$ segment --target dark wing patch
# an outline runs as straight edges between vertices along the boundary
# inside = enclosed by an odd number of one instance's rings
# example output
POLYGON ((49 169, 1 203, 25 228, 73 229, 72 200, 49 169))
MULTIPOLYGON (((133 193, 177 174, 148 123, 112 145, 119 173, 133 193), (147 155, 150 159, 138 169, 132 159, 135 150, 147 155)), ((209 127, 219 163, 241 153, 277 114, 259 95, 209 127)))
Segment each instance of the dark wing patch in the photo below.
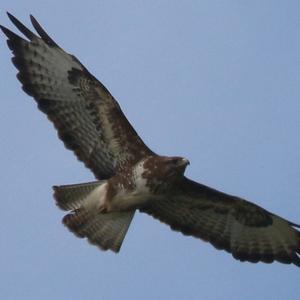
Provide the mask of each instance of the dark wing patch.
POLYGON ((5 27, 1 26, 2 30, 8 38, 7 42, 14 55, 12 60, 19 72, 17 76, 23 86, 24 91, 35 98, 39 107, 49 118, 54 124, 58 131, 58 135, 63 141, 66 147, 74 151, 78 158, 90 168, 98 179, 105 179, 110 177, 127 165, 135 163, 147 154, 153 154, 142 141, 124 115, 116 101, 109 92, 74 56, 67 53, 56 44, 43 29, 35 19, 31 16, 32 23, 39 36, 32 32, 13 16, 9 14, 9 18, 14 24, 30 41, 23 39, 5 27))
POLYGON ((232 253, 233 257, 241 261, 259 262, 260 261, 268 263, 275 261, 300 266, 300 234, 294 227, 300 227, 277 216, 250 202, 231 196, 230 196, 184 178, 183 183, 171 194, 164 200, 151 202, 140 210, 149 214, 167 224, 174 230, 179 231, 186 235, 197 237, 209 242, 218 249, 222 249, 232 253))

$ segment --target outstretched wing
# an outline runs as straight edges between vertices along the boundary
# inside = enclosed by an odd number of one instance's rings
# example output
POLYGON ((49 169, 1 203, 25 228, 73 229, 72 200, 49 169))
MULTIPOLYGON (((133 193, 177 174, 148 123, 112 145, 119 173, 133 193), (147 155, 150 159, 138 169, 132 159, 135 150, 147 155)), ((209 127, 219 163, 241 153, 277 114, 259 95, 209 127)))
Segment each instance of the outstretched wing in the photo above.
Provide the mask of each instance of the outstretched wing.
POLYGON ((179 231, 186 235, 191 235, 202 239, 209 242, 218 249, 223 249, 231 253, 233 257, 241 261, 257 262, 262 261, 268 263, 275 261, 286 263, 292 263, 300 267, 300 233, 293 228, 299 226, 271 213, 256 205, 245 200, 222 193, 200 184, 194 182, 185 178, 170 197, 159 201, 148 203, 141 211, 149 214, 163 222, 168 224, 174 230, 179 231))
POLYGON ((117 102, 109 92, 74 56, 67 53, 52 40, 35 19, 31 16, 32 24, 39 36, 32 32, 13 16, 8 14, 9 18, 28 40, 23 39, 5 27, 1 26, 2 30, 8 38, 7 44, 15 56, 11 59, 19 72, 17 76, 23 86, 24 91, 35 99, 40 110, 47 114, 48 118, 53 122, 66 147, 74 151, 78 158, 90 168, 98 179, 105 179, 110 177, 120 169, 139 160, 147 154, 152 154, 137 134, 122 112, 117 102))

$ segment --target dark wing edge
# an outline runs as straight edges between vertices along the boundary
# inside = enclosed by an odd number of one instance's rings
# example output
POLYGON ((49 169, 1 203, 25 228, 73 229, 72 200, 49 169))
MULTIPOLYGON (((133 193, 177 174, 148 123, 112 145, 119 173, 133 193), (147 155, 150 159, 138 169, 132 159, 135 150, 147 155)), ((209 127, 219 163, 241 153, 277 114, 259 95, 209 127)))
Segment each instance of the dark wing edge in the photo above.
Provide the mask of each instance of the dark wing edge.
POLYGON ((122 169, 127 164, 136 162, 147 154, 154 153, 146 146, 124 115, 119 105, 102 83, 97 80, 79 61, 76 57, 67 53, 57 45, 54 41, 44 30, 34 17, 30 16, 32 24, 39 36, 34 33, 8 12, 8 17, 12 22, 28 40, 24 39, 5 27, 0 25, 1 29, 8 38, 7 43, 14 56, 12 60, 19 72, 17 76, 22 85, 24 91, 35 99, 40 110, 44 112, 53 123, 58 132, 58 135, 68 149, 72 150, 85 165, 90 168, 98 179, 106 179, 114 175, 118 169, 122 169))
POLYGON ((234 258, 243 262, 248 261, 254 263, 260 262, 271 263, 275 261, 287 264, 294 264, 300 268, 300 232, 296 230, 299 226, 265 210, 257 205, 237 197, 231 196, 197 183, 185 178, 182 183, 173 194, 163 200, 150 202, 140 210, 167 224, 174 230, 189 236, 194 236, 212 244, 215 248, 229 252, 234 258))

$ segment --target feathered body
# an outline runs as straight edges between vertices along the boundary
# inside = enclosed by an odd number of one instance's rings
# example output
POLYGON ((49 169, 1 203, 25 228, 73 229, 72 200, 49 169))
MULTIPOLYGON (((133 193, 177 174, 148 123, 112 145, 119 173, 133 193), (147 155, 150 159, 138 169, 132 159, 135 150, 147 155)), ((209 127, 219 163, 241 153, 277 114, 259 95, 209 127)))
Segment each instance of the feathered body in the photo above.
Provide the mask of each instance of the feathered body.
POLYGON ((295 229, 300 227, 250 202, 218 191, 186 178, 183 173, 189 162, 186 158, 158 156, 146 146, 124 115, 119 105, 110 93, 74 56, 67 53, 55 43, 31 15, 31 21, 38 35, 32 32, 13 16, 8 14, 11 21, 27 39, 22 38, 4 26, 0 27, 8 39, 7 43, 13 54, 12 60, 19 72, 17 76, 22 84, 24 91, 35 99, 40 110, 45 113, 57 129, 59 137, 94 174, 98 181, 87 183, 54 187, 54 196, 59 207, 69 212, 63 219, 63 223, 79 237, 85 237, 92 243, 105 250, 119 251, 125 236, 136 210, 147 213, 167 224, 173 229, 209 242, 217 248, 227 250, 238 260, 256 262, 261 261, 269 263, 275 261, 294 264, 300 267, 300 233, 295 229))

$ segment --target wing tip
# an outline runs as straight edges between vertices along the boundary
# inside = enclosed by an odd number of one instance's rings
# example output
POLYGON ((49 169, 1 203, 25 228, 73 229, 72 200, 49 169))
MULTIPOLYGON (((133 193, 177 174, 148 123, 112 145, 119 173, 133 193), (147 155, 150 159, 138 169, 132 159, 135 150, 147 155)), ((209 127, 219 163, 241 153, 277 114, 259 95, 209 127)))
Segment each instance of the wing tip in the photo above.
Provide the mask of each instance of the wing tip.
POLYGON ((10 12, 6 11, 6 13, 9 19, 11 20, 15 18, 10 12))
POLYGON ((38 37, 22 23, 14 16, 11 13, 7 12, 7 15, 11 22, 26 36, 29 40, 33 40, 34 39, 38 37))
POLYGON ((30 15, 30 19, 32 24, 34 28, 40 36, 45 43, 47 43, 47 45, 52 47, 56 47, 60 48, 56 42, 49 36, 36 19, 31 13, 30 15))
MULTIPOLYGON (((57 47, 59 48, 58 44, 48 35, 36 19, 31 13, 30 15, 30 19, 33 26, 36 31, 47 45, 53 47, 57 47)), ((33 32, 29 29, 22 23, 13 15, 10 12, 6 11, 7 15, 11 22, 31 41, 37 38, 39 37, 33 32)), ((11 31, 5 27, 0 25, 1 26, 1 30, 8 36, 8 34, 11 35, 11 31)))
POLYGON ((4 34, 8 37, 9 37, 9 36, 12 32, 6 27, 2 25, 0 25, 0 28, 4 34))

